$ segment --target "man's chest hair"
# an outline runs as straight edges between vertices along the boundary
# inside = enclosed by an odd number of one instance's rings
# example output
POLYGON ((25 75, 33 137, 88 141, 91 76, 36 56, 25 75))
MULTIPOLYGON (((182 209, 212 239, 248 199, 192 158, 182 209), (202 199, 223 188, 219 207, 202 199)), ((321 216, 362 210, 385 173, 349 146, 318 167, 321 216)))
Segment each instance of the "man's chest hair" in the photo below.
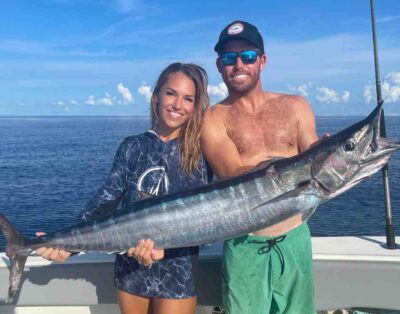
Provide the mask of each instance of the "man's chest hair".
POLYGON ((246 117, 241 117, 241 118, 229 121, 227 124, 227 129, 228 135, 234 143, 240 153, 247 153, 265 151, 281 151, 283 152, 291 150, 295 147, 297 147, 297 124, 295 121, 288 119, 281 119, 277 120, 269 119, 263 119, 260 117, 249 119, 246 117))

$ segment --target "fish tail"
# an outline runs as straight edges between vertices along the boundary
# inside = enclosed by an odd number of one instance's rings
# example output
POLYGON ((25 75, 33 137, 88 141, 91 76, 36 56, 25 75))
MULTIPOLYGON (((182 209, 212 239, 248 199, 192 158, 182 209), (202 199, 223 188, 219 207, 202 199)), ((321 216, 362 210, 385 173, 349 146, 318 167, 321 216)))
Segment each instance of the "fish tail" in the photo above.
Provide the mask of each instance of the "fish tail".
POLYGON ((9 287, 8 296, 5 302, 8 303, 12 303, 14 297, 19 288, 20 284, 21 278, 25 264, 30 251, 23 248, 24 244, 26 240, 16 229, 5 217, 4 215, 0 213, 0 231, 4 234, 6 241, 6 254, 10 261, 10 266, 9 287))

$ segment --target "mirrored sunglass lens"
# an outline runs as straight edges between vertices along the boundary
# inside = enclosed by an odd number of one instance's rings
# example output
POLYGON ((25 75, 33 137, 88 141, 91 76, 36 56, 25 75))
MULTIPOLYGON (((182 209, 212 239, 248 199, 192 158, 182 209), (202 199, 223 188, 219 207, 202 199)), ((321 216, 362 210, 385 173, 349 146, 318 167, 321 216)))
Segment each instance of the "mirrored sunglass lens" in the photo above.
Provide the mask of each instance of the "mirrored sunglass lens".
POLYGON ((224 53, 221 58, 224 65, 232 65, 236 63, 237 53, 224 53))
POLYGON ((257 58, 257 52, 252 50, 248 50, 250 51, 245 51, 240 53, 240 57, 243 63, 246 64, 250 64, 255 62, 257 58))

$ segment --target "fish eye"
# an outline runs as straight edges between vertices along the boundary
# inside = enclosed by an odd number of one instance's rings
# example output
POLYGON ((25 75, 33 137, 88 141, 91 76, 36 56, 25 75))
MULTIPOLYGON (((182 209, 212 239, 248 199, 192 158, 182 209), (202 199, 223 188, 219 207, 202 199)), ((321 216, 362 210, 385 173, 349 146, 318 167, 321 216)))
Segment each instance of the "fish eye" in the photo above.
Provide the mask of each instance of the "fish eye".
POLYGON ((353 151, 355 149, 355 145, 354 142, 350 141, 347 141, 344 145, 344 147, 343 145, 345 151, 353 151))

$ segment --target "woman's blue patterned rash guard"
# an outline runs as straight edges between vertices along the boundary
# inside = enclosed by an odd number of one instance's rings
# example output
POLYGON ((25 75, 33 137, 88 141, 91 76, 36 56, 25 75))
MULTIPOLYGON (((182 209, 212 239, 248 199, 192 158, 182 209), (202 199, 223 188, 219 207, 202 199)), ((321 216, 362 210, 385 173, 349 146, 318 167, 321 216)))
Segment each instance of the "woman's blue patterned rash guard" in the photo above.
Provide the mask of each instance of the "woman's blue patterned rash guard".
MULTIPOLYGON (((168 142, 161 141, 152 129, 143 134, 126 138, 119 147, 114 160, 112 170, 107 180, 94 197, 90 200, 81 214, 80 219, 84 221, 92 220, 115 211, 120 204, 123 209, 140 199, 139 191, 154 195, 161 195, 180 191, 207 183, 207 168, 203 159, 201 163, 200 171, 194 171, 190 176, 186 175, 180 166, 179 146, 176 139, 168 142)), ((140 296, 176 299, 188 298, 196 295, 194 280, 194 268, 196 264, 198 253, 198 247, 165 250, 165 258, 153 264, 151 268, 138 264, 134 258, 126 255, 117 255, 115 265, 115 284, 117 289, 140 296)))

